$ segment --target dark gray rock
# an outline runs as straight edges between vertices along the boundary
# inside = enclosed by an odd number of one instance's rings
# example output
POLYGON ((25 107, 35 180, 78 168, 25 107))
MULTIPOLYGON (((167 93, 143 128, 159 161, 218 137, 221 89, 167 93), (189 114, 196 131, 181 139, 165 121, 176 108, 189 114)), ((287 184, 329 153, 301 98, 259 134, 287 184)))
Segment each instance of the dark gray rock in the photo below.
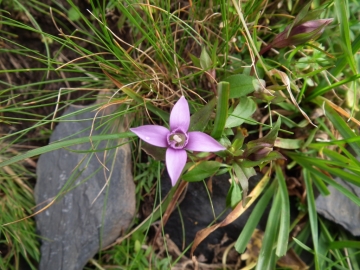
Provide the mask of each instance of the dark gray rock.
MULTIPOLYGON (((61 149, 46 153, 40 156, 37 167, 37 183, 35 189, 35 197, 38 210, 47 205, 54 198, 58 196, 54 204, 44 210, 36 216, 37 228, 41 236, 41 253, 40 270, 56 269, 71 270, 82 269, 85 265, 99 250, 113 242, 129 225, 135 213, 135 188, 131 171, 131 155, 129 143, 115 148, 122 143, 114 140, 94 143, 98 160, 94 153, 83 153, 93 148, 90 143, 81 144, 65 149, 61 149), (104 169, 103 163, 109 170, 104 169)), ((84 107, 78 108, 71 106, 66 110, 65 114, 73 114, 65 119, 69 122, 61 122, 56 128, 51 137, 50 141, 52 142, 69 137, 69 139, 89 136, 95 113, 89 109, 85 112, 80 112, 84 107)), ((104 119, 95 122, 94 129, 92 135, 99 135, 103 129, 96 129, 104 119)), ((107 132, 121 132, 118 129, 107 132)), ((118 123, 121 129, 122 123, 118 123)))
MULTIPOLYGON (((232 210, 226 207, 226 199, 230 186, 229 180, 231 176, 228 174, 212 177, 212 187, 211 202, 207 191, 203 182, 197 182, 189 183, 186 194, 179 206, 171 215, 165 227, 165 231, 173 242, 181 249, 185 238, 185 248, 193 241, 198 231, 205 228, 214 221, 213 208, 216 216, 218 216, 225 210, 226 210, 217 222, 222 221, 232 210)), ((220 228, 211 233, 196 249, 194 255, 198 256, 203 255, 207 260, 210 263, 215 252, 211 246, 222 243, 225 245, 229 242, 223 243, 225 233, 230 242, 237 239, 252 211, 256 204, 256 202, 246 210, 239 218, 229 225, 220 228)), ((166 194, 171 187, 170 180, 166 175, 162 180, 162 193, 166 194)), ((263 175, 259 174, 254 176, 249 179, 249 189, 252 190, 261 179, 263 175)), ((265 212, 259 223, 258 228, 265 231, 266 222, 269 210, 269 207, 265 212)), ((189 255, 189 251, 185 254, 189 255)))
MULTIPOLYGON (((330 185, 329 187, 330 195, 325 197, 320 195, 316 200, 317 212, 326 218, 342 226, 350 232, 355 236, 360 236, 360 209, 358 205, 357 205, 336 189, 330 185)), ((336 181, 359 197, 360 197, 360 188, 348 182, 342 180, 338 178, 334 179, 336 181)))

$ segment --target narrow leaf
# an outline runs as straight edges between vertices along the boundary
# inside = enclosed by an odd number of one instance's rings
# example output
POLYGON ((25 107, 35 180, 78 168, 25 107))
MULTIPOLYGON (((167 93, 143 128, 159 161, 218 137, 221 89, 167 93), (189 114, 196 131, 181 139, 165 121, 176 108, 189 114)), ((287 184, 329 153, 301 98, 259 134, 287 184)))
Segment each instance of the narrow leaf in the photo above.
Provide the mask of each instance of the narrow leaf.
POLYGON ((242 194, 240 186, 235 182, 237 181, 232 181, 231 184, 227 197, 227 206, 229 206, 233 209, 239 204, 243 197, 242 194))
POLYGON ((312 176, 314 176, 313 181, 314 179, 314 183, 316 187, 322 196, 327 196, 331 193, 330 192, 324 182, 318 177, 314 175, 312 176))
POLYGON ((202 69, 207 70, 211 68, 212 66, 212 61, 208 53, 207 52, 205 47, 203 47, 201 52, 200 59, 200 67, 201 65, 202 69))
POLYGON ((303 169, 303 175, 306 188, 307 200, 309 216, 311 230, 312 234, 311 233, 314 247, 314 258, 315 268, 316 270, 320 270, 318 254, 319 254, 319 246, 318 241, 319 237, 318 232, 318 223, 316 207, 312 184, 309 171, 305 169, 303 169))
MULTIPOLYGON (((327 104, 325 107, 326 112, 326 116, 328 117, 330 121, 340 133, 343 138, 345 139, 349 139, 357 137, 357 136, 352 130, 342 117, 329 106, 327 104)), ((356 154, 358 156, 360 156, 360 141, 356 141, 356 142, 349 143, 349 144, 356 154)))
POLYGON ((275 165, 276 177, 278 181, 279 185, 279 190, 281 197, 281 206, 280 225, 278 238, 276 252, 276 256, 280 257, 286 254, 287 250, 288 241, 290 224, 290 207, 289 198, 288 194, 287 187, 283 173, 279 165, 275 165))
POLYGON ((308 95, 305 99, 305 101, 310 101, 314 99, 315 97, 323 95, 327 92, 331 91, 331 90, 341 86, 350 82, 358 80, 360 78, 360 74, 355 74, 357 75, 350 76, 340 81, 338 81, 330 85, 322 86, 313 90, 310 95, 308 95))
POLYGON ((189 169, 189 171, 182 176, 183 181, 193 182, 200 181, 213 175, 217 172, 220 167, 221 167, 222 163, 215 161, 204 161, 197 163, 189 169))
POLYGON ((244 97, 239 99, 239 104, 235 107, 234 111, 230 114, 226 121, 225 127, 229 128, 236 127, 240 126, 242 124, 247 120, 251 120, 251 118, 250 118, 256 110, 256 104, 252 99, 247 97, 244 97))
POLYGON ((255 161, 247 160, 242 161, 242 166, 247 167, 251 167, 260 166, 266 164, 271 161, 281 159, 285 159, 283 155, 280 153, 276 151, 272 151, 265 157, 261 159, 255 161))
POLYGON ((267 222, 263 241, 258 260, 256 267, 256 270, 270 270, 274 269, 274 265, 275 253, 273 248, 276 244, 276 238, 279 226, 280 220, 280 213, 279 209, 281 208, 281 196, 279 190, 275 196, 273 202, 267 222))
POLYGON ((340 192, 342 193, 360 207, 360 198, 359 198, 353 193, 326 175, 314 167, 316 163, 316 161, 314 165, 314 161, 309 161, 307 156, 304 157, 302 154, 290 152, 285 152, 285 154, 305 168, 328 184, 332 186, 340 192))
POLYGON ((343 45, 343 53, 345 54, 351 69, 354 74, 357 74, 357 70, 355 61, 352 50, 351 44, 350 33, 349 20, 348 1, 340 0, 336 0, 334 1, 335 7, 335 11, 337 15, 338 21, 340 25, 340 31, 341 37, 340 41, 345 42, 341 45, 343 45))
POLYGON ((339 249, 350 248, 354 248, 359 249, 360 247, 360 241, 334 241, 330 243, 329 248, 332 249, 339 249))
POLYGON ((304 143, 304 141, 300 139, 291 139, 281 138, 277 137, 275 141, 274 147, 275 146, 284 149, 298 149, 302 147, 304 143))
POLYGON ((277 182, 274 181, 266 191, 261 197, 252 212, 245 225, 235 244, 235 248, 239 253, 243 253, 245 251, 246 247, 250 240, 252 235, 260 220, 266 208, 269 204, 270 199, 271 199, 274 194, 275 190, 276 185, 277 187, 277 182))
POLYGON ((254 168, 242 168, 240 164, 239 166, 237 163, 233 163, 233 168, 235 172, 235 174, 240 184, 243 191, 243 198, 242 203, 243 201, 243 206, 245 206, 248 190, 248 186, 249 178, 252 176, 256 175, 254 168))
POLYGON ((229 83, 225 82, 220 82, 218 85, 217 89, 218 93, 217 108, 214 124, 214 128, 211 134, 211 136, 215 138, 215 139, 219 139, 221 136, 224 130, 225 125, 228 114, 229 91, 229 83))

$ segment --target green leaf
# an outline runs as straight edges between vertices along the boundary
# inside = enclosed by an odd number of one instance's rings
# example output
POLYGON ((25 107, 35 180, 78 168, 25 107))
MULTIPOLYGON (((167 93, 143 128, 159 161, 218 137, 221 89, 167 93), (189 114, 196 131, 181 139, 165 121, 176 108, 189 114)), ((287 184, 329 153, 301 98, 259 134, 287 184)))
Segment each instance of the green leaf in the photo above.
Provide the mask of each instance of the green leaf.
POLYGON ((351 69, 354 74, 357 74, 357 69, 355 59, 353 55, 350 36, 349 17, 348 5, 348 1, 340 0, 335 0, 334 3, 335 7, 335 11, 337 15, 338 20, 340 24, 340 32, 341 36, 340 41, 344 43, 340 44, 343 45, 343 52, 346 56, 348 63, 349 64, 351 69))
POLYGON ((195 66, 199 68, 201 68, 200 61, 201 60, 194 55, 190 53, 189 52, 189 56, 191 60, 194 65, 195 66))
POLYGON ((235 244, 235 248, 239 253, 243 253, 245 251, 246 247, 250 240, 252 235, 260 220, 266 208, 269 204, 270 199, 273 197, 277 183, 275 180, 262 196, 257 203, 255 207, 252 211, 250 216, 247 221, 244 227, 235 244))
MULTIPOLYGON (((345 167, 350 168, 347 166, 350 166, 359 170, 353 170, 355 171, 359 171, 360 169, 360 161, 355 158, 357 157, 352 156, 351 153, 344 153, 350 156, 349 157, 327 148, 322 148, 321 150, 323 151, 324 155, 328 157, 333 161, 339 162, 343 163, 345 167)), ((341 149, 344 151, 346 151, 346 149, 341 149)))
POLYGON ((217 172, 220 167, 221 167, 222 163, 215 161, 203 161, 199 163, 194 163, 195 167, 190 170, 182 176, 182 179, 189 182, 195 182, 200 181, 213 175, 217 172))
POLYGON ((330 243, 329 246, 330 249, 339 249, 350 248, 354 248, 359 249, 360 245, 360 241, 334 241, 330 243))
POLYGON ((240 128, 237 128, 236 131, 236 133, 233 139, 231 146, 232 152, 234 153, 239 150, 243 146, 244 140, 245 139, 247 135, 247 131, 244 130, 240 128))
POLYGON ((260 166, 260 167, 265 165, 269 162, 275 160, 281 159, 285 159, 283 155, 280 153, 276 151, 272 151, 265 157, 259 160, 253 161, 249 160, 245 160, 241 162, 241 165, 245 167, 249 167, 260 166))
MULTIPOLYGON (((328 229, 328 224, 326 224, 321 220, 323 219, 318 219, 320 227, 319 246, 319 261, 320 269, 322 269, 326 268, 325 265, 326 261, 323 256, 327 256, 329 251, 329 243, 333 242, 338 236, 337 234, 333 234, 333 232, 330 227, 328 229)), ((343 256, 340 251, 335 249, 335 250, 330 251, 334 257, 333 261, 341 261, 343 257, 343 256)), ((329 222, 324 221, 327 223, 329 222)))
POLYGON ((291 139, 281 138, 277 137, 275 141, 274 146, 284 149, 298 149, 302 147, 304 143, 304 141, 300 139, 291 139))
POLYGON ((294 242, 297 244, 303 249, 310 253, 313 253, 312 249, 307 246, 300 241, 294 237, 293 238, 294 242))
POLYGON ((217 87, 218 96, 217 105, 217 109, 215 118, 213 132, 212 130, 211 136, 215 138, 215 139, 219 139, 224 131, 226 120, 228 116, 228 112, 229 92, 229 83, 225 82, 220 82, 217 87))
POLYGON ((73 7, 69 7, 71 8, 68 11, 67 16, 68 14, 68 19, 74 22, 79 20, 80 19, 80 15, 78 10, 73 7))
POLYGON ((311 230, 312 234, 312 238, 314 247, 314 258, 315 268, 316 270, 320 270, 318 254, 319 247, 318 242, 319 237, 318 232, 318 223, 316 207, 314 195, 309 171, 305 169, 303 169, 303 175, 306 188, 307 196, 307 200, 309 216, 311 230))
MULTIPOLYGON (((311 160, 312 160, 317 163, 313 165, 330 173, 339 177, 344 180, 349 182, 355 185, 360 187, 360 184, 359 173, 354 174, 343 170, 345 168, 347 168, 346 165, 344 167, 342 163, 338 163, 340 168, 335 168, 331 165, 334 164, 338 164, 334 162, 330 163, 329 161, 312 158, 312 159, 307 162, 311 162, 311 160)), ((354 168, 349 168, 349 170, 357 170, 358 173, 360 169, 360 168, 356 167, 355 168, 353 167, 354 168)))
POLYGON ((256 104, 251 98, 247 97, 241 97, 239 103, 235 108, 234 111, 230 114, 226 121, 225 126, 226 128, 230 128, 239 126, 245 122, 247 120, 251 120, 250 116, 255 112, 256 108, 256 104))
POLYGON ((245 201, 247 196, 248 190, 248 186, 249 178, 252 176, 256 175, 256 173, 253 167, 249 167, 247 168, 243 166, 236 163, 234 163, 233 166, 233 168, 235 172, 235 174, 240 184, 243 191, 243 206, 245 206, 245 201))
POLYGON ((281 208, 281 196, 279 190, 275 196, 269 215, 267 222, 265 231, 263 241, 259 255, 258 261, 256 266, 256 270, 270 270, 275 269, 275 257, 274 246, 276 246, 276 238, 280 222, 280 213, 279 209, 281 208))
MULTIPOLYGON (((341 270, 346 270, 350 269, 347 267, 343 267, 336 262, 333 261, 333 257, 332 259, 330 259, 322 254, 321 252, 319 255, 318 253, 318 257, 322 259, 322 261, 327 262, 327 266, 325 269, 333 269, 332 265, 333 266, 337 266, 334 268, 341 270)), ((315 253, 312 249, 307 246, 302 242, 295 238, 293 238, 294 242, 303 249, 309 252, 310 253, 315 255, 315 253)), ((337 257, 343 260, 347 258, 341 255, 337 257)), ((336 251, 335 249, 335 253, 336 255, 336 251)), ((324 269, 325 268, 322 268, 320 269, 324 269)))
POLYGON ((245 96, 251 93, 255 90, 254 84, 253 83, 254 77, 243 74, 235 74, 237 75, 232 75, 223 80, 231 85, 230 86, 230 98, 237 98, 245 96))
POLYGON ((201 65, 202 69, 207 70, 211 68, 212 66, 212 61, 208 53, 207 52, 205 47, 203 47, 201 52, 200 59, 200 67, 201 65))
POLYGON ((292 153, 286 152, 290 157, 303 166, 307 168, 309 167, 309 163, 312 167, 316 167, 334 175, 359 187, 360 185, 359 173, 351 173, 343 169, 345 168, 351 169, 356 172, 360 172, 358 167, 350 167, 349 164, 329 160, 325 160, 318 158, 307 156, 303 154, 297 153, 292 153))
POLYGON ((360 74, 358 74, 351 76, 347 77, 340 81, 338 81, 330 85, 321 86, 316 88, 312 91, 310 95, 305 98, 305 101, 309 101, 320 95, 322 95, 329 91, 347 83, 358 80, 360 78, 360 74))
POLYGON ((315 168, 314 167, 314 161, 308 161, 307 157, 302 157, 300 154, 291 152, 285 152, 285 154, 298 163, 303 167, 310 171, 312 174, 318 177, 328 184, 332 186, 340 192, 342 193, 360 207, 360 200, 357 196, 342 185, 338 183, 332 179, 315 168))
POLYGON ((326 196, 330 194, 330 192, 324 182, 318 177, 314 175, 312 176, 314 176, 313 181, 314 179, 314 183, 316 187, 322 196, 326 196))
POLYGON ((288 194, 287 187, 283 173, 280 167, 281 166, 275 165, 276 177, 278 181, 279 185, 279 189, 281 200, 281 206, 280 225, 278 238, 276 250, 276 254, 279 258, 280 257, 285 255, 287 251, 288 240, 290 231, 289 232, 290 224, 290 207, 289 198, 288 194))
POLYGON ((231 184, 227 197, 227 206, 229 206, 233 209, 235 208, 237 204, 241 201, 242 197, 242 192, 240 186, 234 181, 232 181, 231 184))
POLYGON ((217 63, 218 54, 218 50, 219 40, 217 39, 215 39, 215 41, 211 48, 211 59, 212 63, 217 63))
POLYGON ((213 98, 213 99, 200 109, 198 110, 191 116, 190 125, 189 131, 204 131, 207 125, 216 104, 216 98, 213 98))

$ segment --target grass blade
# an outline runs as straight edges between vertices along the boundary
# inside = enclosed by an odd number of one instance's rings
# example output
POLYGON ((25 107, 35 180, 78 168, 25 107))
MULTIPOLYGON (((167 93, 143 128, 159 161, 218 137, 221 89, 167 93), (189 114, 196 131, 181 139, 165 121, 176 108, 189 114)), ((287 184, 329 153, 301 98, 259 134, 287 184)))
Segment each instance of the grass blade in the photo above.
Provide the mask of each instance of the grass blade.
POLYGON ((23 154, 17 155, 11 158, 0 163, 0 168, 20 161, 24 159, 32 157, 48 152, 58 149, 84 143, 101 141, 104 140, 118 140, 116 139, 135 137, 136 135, 131 132, 125 132, 123 133, 113 134, 99 135, 79 138, 63 141, 52 143, 48 145, 29 151, 23 154))
POLYGON ((228 114, 228 107, 230 88, 230 84, 227 82, 220 82, 217 87, 218 93, 217 111, 215 117, 214 128, 211 134, 211 136, 215 138, 216 139, 220 138, 223 132, 228 114))
MULTIPOLYGON (((326 105, 325 104, 326 115, 333 124, 335 127, 340 133, 343 138, 346 139, 356 138, 357 136, 339 114, 334 111, 330 106, 326 105)), ((360 156, 360 141, 356 141, 348 144, 352 147, 357 156, 360 156)), ((359 77, 360 79, 360 74, 359 77)))
POLYGON ((275 165, 276 177, 278 181, 279 185, 279 189, 281 200, 281 206, 280 225, 278 238, 276 252, 276 256, 280 257, 286 254, 287 250, 288 240, 289 236, 290 218, 290 208, 289 197, 285 180, 283 173, 279 165, 275 165))
POLYGON ((338 21, 340 24, 340 30, 341 40, 344 42, 343 47, 343 53, 345 53, 347 60, 348 63, 351 69, 354 74, 357 74, 357 70, 355 61, 352 50, 350 37, 349 18, 348 9, 349 9, 348 5, 348 1, 340 0, 335 0, 334 3, 335 7, 335 11, 337 15, 338 21))
POLYGON ((332 249, 336 249, 351 248, 355 248, 359 249, 360 247, 360 241, 334 241, 330 243, 329 248, 332 249))
POLYGON ((360 207, 360 198, 337 182, 332 179, 328 176, 321 172, 317 169, 312 166, 314 165, 310 160, 310 162, 299 154, 295 153, 286 152, 286 156, 287 155, 302 166, 303 167, 313 174, 321 179, 328 184, 332 186, 340 192, 342 193, 360 207))
POLYGON ((252 235, 262 216, 270 200, 274 194, 276 184, 275 180, 266 191, 260 199, 253 210, 237 240, 235 244, 235 248, 239 253, 243 253, 245 251, 246 247, 250 240, 252 235))
POLYGON ((303 171, 303 175, 306 188, 307 196, 307 200, 309 216, 311 230, 312 234, 312 238, 314 247, 314 258, 315 268, 316 270, 320 270, 320 264, 318 256, 319 245, 318 242, 319 237, 318 230, 318 224, 316 208, 314 195, 313 191, 312 182, 310 178, 310 174, 308 170, 304 169, 303 171))
POLYGON ((280 220, 279 221, 280 213, 279 208, 281 208, 281 195, 279 191, 275 195, 273 202, 272 208, 271 208, 267 223, 263 241, 258 260, 256 270, 269 270, 274 269, 275 263, 275 256, 274 247, 276 243, 276 238, 280 220))
POLYGON ((342 80, 329 85, 317 90, 316 92, 314 89, 310 95, 305 98, 305 101, 310 101, 314 99, 314 98, 318 96, 323 95, 328 92, 335 88, 339 87, 350 82, 352 82, 356 81, 360 78, 360 74, 355 74, 357 75, 349 76, 342 80))

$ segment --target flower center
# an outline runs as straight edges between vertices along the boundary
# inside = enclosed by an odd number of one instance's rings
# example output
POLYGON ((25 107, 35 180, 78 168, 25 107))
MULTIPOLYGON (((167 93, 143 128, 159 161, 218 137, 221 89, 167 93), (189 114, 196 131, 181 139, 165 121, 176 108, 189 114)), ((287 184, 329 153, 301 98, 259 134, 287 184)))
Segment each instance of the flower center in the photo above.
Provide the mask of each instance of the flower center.
POLYGON ((168 143, 171 148, 176 149, 182 149, 186 146, 188 142, 188 138, 187 134, 180 129, 176 129, 170 133, 167 138, 168 143))

